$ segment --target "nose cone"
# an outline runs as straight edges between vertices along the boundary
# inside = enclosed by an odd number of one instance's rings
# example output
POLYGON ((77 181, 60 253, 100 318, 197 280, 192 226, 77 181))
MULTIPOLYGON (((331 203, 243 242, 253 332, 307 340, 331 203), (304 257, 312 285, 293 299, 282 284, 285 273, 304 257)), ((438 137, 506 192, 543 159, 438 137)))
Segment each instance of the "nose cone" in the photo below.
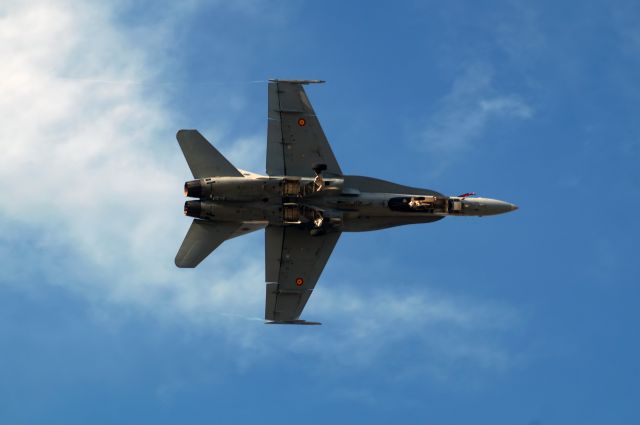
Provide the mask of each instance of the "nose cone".
POLYGON ((487 204, 487 215, 492 215, 501 214, 513 211, 519 209, 516 205, 506 202, 498 200, 491 199, 487 204))
POLYGON ((497 200, 490 199, 486 204, 487 208, 487 215, 492 215, 501 214, 513 211, 519 208, 515 205, 507 202, 497 200))
POLYGON ((486 198, 468 198, 463 201, 463 209, 467 214, 480 216, 501 214, 513 211, 519 209, 516 205, 506 202, 494 199, 486 198))

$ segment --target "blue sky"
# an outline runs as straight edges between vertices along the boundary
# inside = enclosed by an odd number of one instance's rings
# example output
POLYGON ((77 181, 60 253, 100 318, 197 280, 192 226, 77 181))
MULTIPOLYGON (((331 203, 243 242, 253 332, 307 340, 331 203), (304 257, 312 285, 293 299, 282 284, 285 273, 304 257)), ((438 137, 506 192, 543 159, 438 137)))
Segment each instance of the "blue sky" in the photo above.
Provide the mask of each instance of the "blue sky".
POLYGON ((8 0, 0 4, 0 123, 0 424, 151 423, 278 423, 295 420, 311 423, 567 424, 638 424, 639 371, 637 255, 640 140, 640 25, 640 7, 633 1, 541 2, 292 2, 280 1, 96 2, 8 0), (262 325, 264 295, 263 236, 258 233, 226 243, 196 270, 176 270, 172 260, 189 223, 182 215, 182 182, 191 177, 173 137, 178 128, 197 128, 239 167, 263 173, 266 131, 266 78, 322 78, 329 82, 307 90, 343 170, 454 194, 473 191, 520 205, 515 214, 477 219, 447 219, 435 224, 343 235, 303 316, 324 322, 322 327, 283 327, 262 325))

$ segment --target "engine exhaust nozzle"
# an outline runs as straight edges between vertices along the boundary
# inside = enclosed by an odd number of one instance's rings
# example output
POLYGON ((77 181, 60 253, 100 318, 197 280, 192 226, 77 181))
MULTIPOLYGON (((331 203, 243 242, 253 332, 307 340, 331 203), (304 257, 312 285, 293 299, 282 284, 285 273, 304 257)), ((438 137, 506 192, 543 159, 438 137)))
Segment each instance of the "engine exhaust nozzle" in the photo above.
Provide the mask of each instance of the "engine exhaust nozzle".
POLYGON ((193 181, 188 181, 184 183, 184 195, 187 197, 198 198, 202 198, 203 192, 203 182, 200 180, 191 180, 193 181))
POLYGON ((201 217, 202 209, 202 202, 200 201, 186 201, 184 205, 184 215, 196 218, 200 218, 201 217))

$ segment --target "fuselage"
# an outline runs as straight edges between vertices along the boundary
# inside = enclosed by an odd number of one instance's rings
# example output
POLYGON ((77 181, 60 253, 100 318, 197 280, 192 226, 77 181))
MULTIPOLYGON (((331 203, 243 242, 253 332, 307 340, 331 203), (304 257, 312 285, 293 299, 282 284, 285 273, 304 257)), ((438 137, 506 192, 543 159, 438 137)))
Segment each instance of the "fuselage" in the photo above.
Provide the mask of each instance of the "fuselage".
POLYGON ((175 134, 194 179, 185 183, 185 195, 189 198, 184 207, 185 214, 194 217, 175 258, 175 265, 181 268, 194 268, 226 240, 264 229, 265 253, 265 318, 268 323, 303 324, 317 323, 300 320, 300 316, 342 232, 369 231, 402 225, 434 222, 449 216, 476 216, 493 215, 515 210, 515 205, 493 199, 472 197, 470 193, 458 196, 448 196, 433 190, 406 186, 379 179, 344 174, 332 150, 303 86, 322 81, 316 80, 270 80, 268 87, 268 110, 265 176, 237 169, 197 130, 181 129, 175 134))
POLYGON ((433 222, 448 216, 482 216, 499 214, 515 210, 516 206, 506 202, 488 198, 457 196, 447 196, 431 190, 408 187, 373 178, 357 176, 342 176, 338 178, 279 176, 265 176, 242 171, 244 177, 214 177, 185 182, 185 196, 199 199, 185 202, 185 215, 213 221, 265 222, 270 225, 283 226, 307 226, 312 234, 335 230, 351 232, 374 230, 401 225, 433 222))

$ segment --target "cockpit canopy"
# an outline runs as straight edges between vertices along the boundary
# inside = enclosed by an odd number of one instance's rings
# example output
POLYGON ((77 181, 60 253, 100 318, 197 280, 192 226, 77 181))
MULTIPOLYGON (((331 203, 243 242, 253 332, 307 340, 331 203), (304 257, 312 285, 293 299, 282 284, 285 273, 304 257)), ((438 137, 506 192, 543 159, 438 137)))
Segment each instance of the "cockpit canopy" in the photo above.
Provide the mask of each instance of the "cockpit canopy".
POLYGON ((426 195, 428 196, 408 196, 391 198, 388 202, 388 207, 392 210, 406 212, 417 212, 428 213, 443 212, 446 207, 446 199, 439 197, 426 195))

